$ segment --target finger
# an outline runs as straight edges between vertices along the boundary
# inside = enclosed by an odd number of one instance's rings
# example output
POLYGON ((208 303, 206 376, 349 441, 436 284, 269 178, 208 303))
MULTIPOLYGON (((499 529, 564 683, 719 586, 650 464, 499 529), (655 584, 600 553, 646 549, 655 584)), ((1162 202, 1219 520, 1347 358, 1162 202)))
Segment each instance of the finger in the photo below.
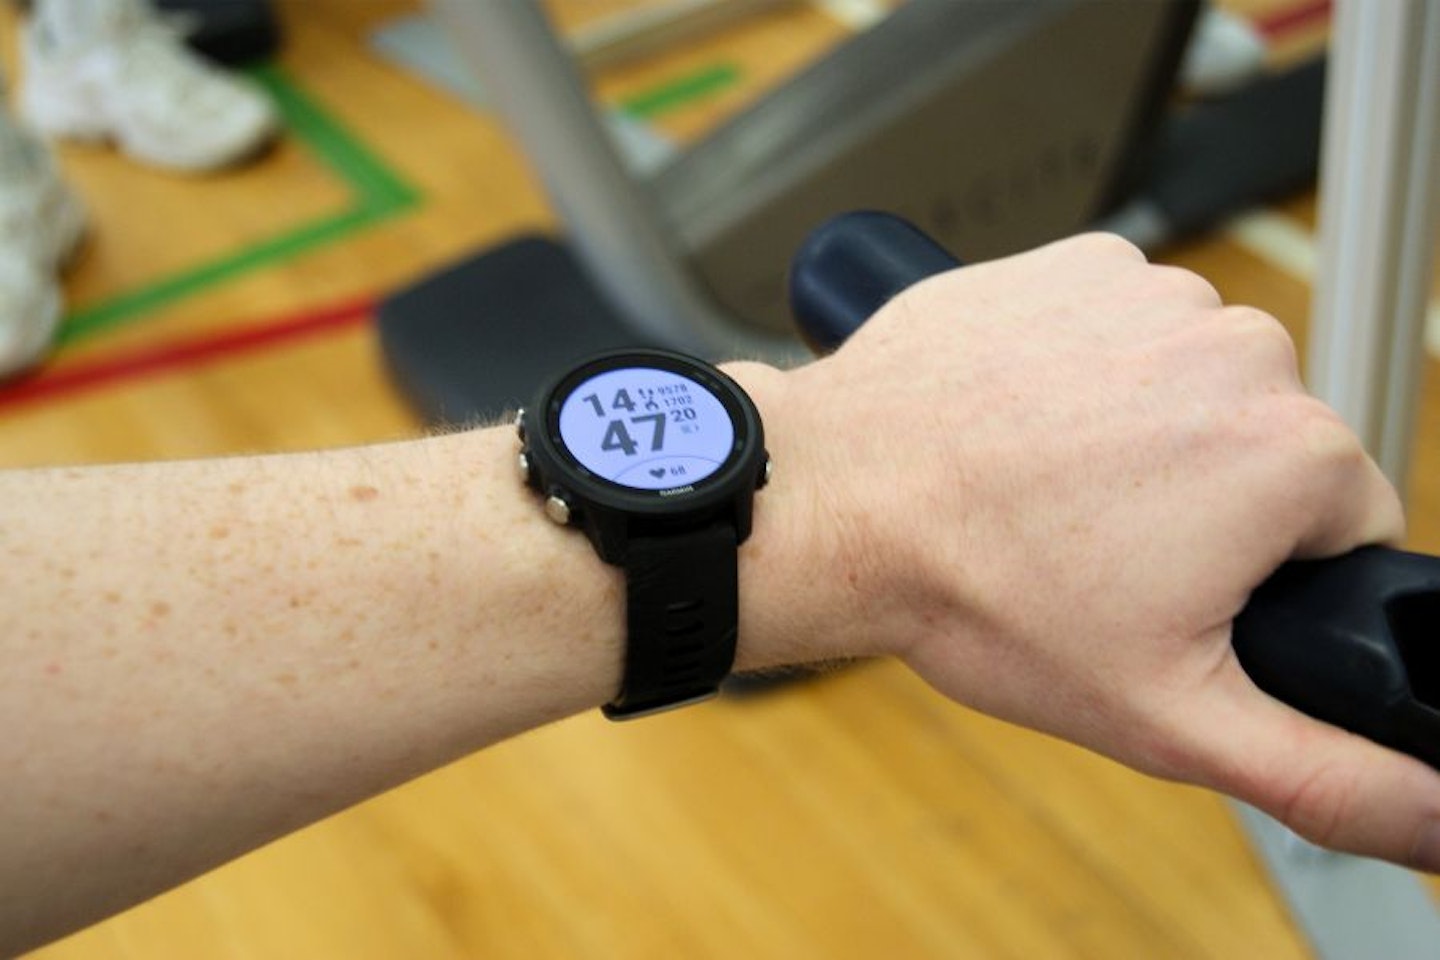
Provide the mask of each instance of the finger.
POLYGON ((1197 782, 1235 797, 1271 815, 1311 842, 1333 849, 1378 858, 1433 873, 1440 873, 1440 773, 1419 761, 1303 715, 1258 690, 1232 657, 1223 672, 1190 707, 1181 723, 1190 738, 1197 782))

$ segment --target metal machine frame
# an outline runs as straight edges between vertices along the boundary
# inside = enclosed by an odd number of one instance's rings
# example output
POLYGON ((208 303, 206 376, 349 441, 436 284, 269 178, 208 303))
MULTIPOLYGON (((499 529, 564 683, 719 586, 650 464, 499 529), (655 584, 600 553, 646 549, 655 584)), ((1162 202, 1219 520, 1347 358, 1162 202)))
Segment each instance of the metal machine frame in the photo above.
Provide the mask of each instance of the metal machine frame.
POLYGON ((1065 0, 1031 0, 1027 4, 918 0, 841 47, 643 182, 628 170, 598 118, 576 63, 533 0, 433 0, 433 6, 526 149, 566 227, 567 240, 598 290, 626 321, 658 343, 710 357, 748 355, 783 362, 806 359, 790 328, 784 300, 784 271, 790 255, 818 220, 852 206, 900 210, 939 239, 977 258, 988 258, 1083 228, 1120 194, 1139 157, 1136 146, 1161 115, 1199 0, 1179 0, 1136 7, 1065 0), (1073 78, 1038 92, 1022 81, 1038 68, 1073 78), (1047 123, 1025 123, 1023 118, 1042 111, 1047 123))

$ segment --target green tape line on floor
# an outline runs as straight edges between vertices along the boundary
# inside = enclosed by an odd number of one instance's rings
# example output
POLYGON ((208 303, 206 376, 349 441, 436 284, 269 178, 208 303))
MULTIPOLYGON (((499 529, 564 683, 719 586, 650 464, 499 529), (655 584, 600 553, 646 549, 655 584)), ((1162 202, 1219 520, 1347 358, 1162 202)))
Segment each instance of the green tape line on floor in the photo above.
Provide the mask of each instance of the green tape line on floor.
POLYGON ((628 97, 618 104, 623 111, 637 118, 649 119, 719 92, 735 84, 740 78, 740 69, 732 63, 722 63, 678 78, 656 88, 628 97))
POLYGON ((419 200, 418 192, 386 166, 357 139, 274 67, 262 67, 252 74, 268 91, 292 130, 296 132, 319 159, 332 169, 368 207, 387 210, 408 208, 419 200))
POLYGON ((61 346, 135 319, 204 290, 323 247, 416 205, 421 195, 393 171, 275 67, 263 67, 251 74, 269 92, 282 116, 288 133, 298 138, 318 160, 345 182, 352 195, 351 208, 291 229, 239 251, 73 312, 67 319, 58 339, 61 346))

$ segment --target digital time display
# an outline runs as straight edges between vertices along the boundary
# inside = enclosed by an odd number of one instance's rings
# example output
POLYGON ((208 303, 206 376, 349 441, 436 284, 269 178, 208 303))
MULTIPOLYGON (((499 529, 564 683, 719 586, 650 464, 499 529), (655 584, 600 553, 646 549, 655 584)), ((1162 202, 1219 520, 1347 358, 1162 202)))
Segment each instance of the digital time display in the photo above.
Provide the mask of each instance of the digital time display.
POLYGON ((626 367, 605 371, 578 384, 562 402, 558 423, 560 438, 572 456, 594 474, 613 483, 640 490, 662 490, 692 485, 716 473, 730 456, 736 436, 729 412, 718 398, 704 386, 681 374, 651 367, 626 367))

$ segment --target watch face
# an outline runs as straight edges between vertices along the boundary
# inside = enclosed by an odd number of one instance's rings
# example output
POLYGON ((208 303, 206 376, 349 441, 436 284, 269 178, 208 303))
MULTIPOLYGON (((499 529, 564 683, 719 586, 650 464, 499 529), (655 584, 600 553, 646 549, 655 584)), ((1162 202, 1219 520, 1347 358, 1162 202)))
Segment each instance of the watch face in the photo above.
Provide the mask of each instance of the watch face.
POLYGON ((731 415, 719 398, 702 384, 682 374, 655 367, 635 365, 609 369, 579 383, 561 401, 558 419, 559 438, 573 458, 594 474, 614 484, 633 489, 653 491, 694 485, 716 473, 732 454, 736 437, 731 415))

